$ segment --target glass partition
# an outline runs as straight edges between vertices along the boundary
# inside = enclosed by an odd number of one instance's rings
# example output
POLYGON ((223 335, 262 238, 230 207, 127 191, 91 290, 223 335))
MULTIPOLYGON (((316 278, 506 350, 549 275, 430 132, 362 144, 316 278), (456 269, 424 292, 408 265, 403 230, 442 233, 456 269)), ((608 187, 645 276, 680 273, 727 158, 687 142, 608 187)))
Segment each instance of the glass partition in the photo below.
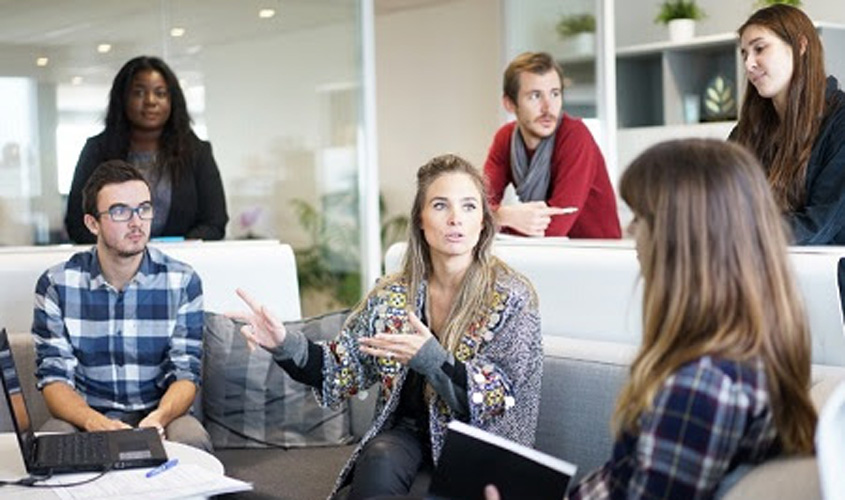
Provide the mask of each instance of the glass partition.
POLYGON ((131 58, 143 54, 161 56, 176 72, 185 93, 196 134, 211 142, 224 184, 230 220, 226 238, 277 238, 294 246, 300 260, 300 280, 311 289, 304 294, 305 314, 356 301, 360 295, 359 180, 362 134, 361 1, 304 2, 296 1, 166 0, 142 3, 89 0, 74 2, 72 9, 60 0, 36 2, 4 2, 0 8, 0 211, 0 245, 54 244, 68 241, 63 226, 66 197, 80 151, 87 138, 102 131, 110 84, 120 67, 131 58), (308 294, 316 290, 315 301, 309 302, 308 294))

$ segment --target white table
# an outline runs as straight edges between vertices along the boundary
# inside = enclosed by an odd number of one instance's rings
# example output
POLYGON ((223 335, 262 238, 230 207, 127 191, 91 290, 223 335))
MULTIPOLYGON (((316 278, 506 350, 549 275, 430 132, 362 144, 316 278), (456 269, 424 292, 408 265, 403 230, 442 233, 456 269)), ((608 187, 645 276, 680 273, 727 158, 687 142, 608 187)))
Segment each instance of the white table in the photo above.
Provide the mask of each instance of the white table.
MULTIPOLYGON (((0 480, 13 481, 27 476, 20 449, 15 433, 0 433, 0 480)), ((211 472, 223 474, 224 468, 221 462, 211 454, 193 447, 170 441, 164 441, 165 450, 169 458, 178 458, 181 464, 195 464, 211 472)), ((0 490, 0 499, 41 500, 54 500, 60 498, 49 488, 31 488, 16 486, 2 486, 0 490)), ((73 474, 81 479, 94 476, 99 473, 85 473, 83 474, 73 474)), ((130 471, 114 470, 107 474, 124 474, 130 471)))

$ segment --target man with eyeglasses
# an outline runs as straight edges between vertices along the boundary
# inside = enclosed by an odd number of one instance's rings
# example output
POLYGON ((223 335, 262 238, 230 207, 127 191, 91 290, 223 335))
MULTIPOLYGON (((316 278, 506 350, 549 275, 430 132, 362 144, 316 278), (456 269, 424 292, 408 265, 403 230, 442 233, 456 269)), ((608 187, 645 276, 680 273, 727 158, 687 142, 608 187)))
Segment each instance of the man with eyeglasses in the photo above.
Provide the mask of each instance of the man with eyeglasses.
POLYGON ((63 432, 109 430, 133 427, 155 427, 163 437, 211 451, 210 439, 199 421, 188 414, 199 385, 202 341, 203 307, 201 280, 191 267, 147 246, 154 212, 149 186, 141 173, 124 160, 111 160, 100 165, 90 177, 83 190, 84 225, 96 236, 96 245, 45 271, 36 285, 33 330, 35 339, 38 386, 53 417, 41 430, 63 432))

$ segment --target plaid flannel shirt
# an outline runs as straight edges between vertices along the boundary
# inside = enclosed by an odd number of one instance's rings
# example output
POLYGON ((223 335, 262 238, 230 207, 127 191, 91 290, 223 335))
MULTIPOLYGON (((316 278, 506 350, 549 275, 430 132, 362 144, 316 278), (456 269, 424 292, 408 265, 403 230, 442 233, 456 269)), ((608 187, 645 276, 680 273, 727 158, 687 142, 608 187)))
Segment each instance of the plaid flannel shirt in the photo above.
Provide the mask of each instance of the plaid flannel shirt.
POLYGON ((147 248, 138 271, 121 292, 107 283, 101 272, 95 247, 89 251, 77 253, 67 262, 54 266, 43 273, 36 286, 32 333, 35 339, 38 389, 56 381, 64 382, 75 388, 91 407, 102 412, 117 410, 126 412, 147 410, 155 408, 168 386, 175 380, 190 380, 199 386, 203 320, 202 288, 201 280, 191 267, 167 256, 155 248, 147 248))
POLYGON ((624 433, 616 442, 611 460, 582 480, 569 495, 570 500, 593 499, 696 499, 711 498, 726 474, 741 463, 758 463, 780 451, 762 360, 739 362, 705 356, 683 366, 666 380, 654 399, 653 407, 639 418, 639 434, 624 433))

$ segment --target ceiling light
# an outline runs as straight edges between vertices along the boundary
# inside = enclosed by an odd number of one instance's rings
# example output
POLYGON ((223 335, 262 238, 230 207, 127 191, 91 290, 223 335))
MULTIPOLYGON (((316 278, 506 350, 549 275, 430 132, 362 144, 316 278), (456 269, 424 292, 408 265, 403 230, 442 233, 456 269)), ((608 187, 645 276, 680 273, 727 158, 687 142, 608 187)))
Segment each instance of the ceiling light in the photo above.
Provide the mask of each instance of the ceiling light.
POLYGON ((259 17, 263 19, 268 19, 274 17, 276 13, 274 9, 270 9, 269 8, 265 9, 261 9, 259 12, 259 17))
POLYGON ((50 60, 46 57, 38 57, 36 60, 36 65, 40 67, 44 67, 48 65, 49 61, 50 60))
POLYGON ((112 48, 111 44, 103 43, 104 44, 99 44, 97 47, 97 51, 100 53, 104 54, 110 52, 112 48))
POLYGON ((171 29, 170 34, 173 37, 182 37, 185 33, 186 30, 183 28, 175 27, 171 29))
POLYGON ((71 80, 72 85, 81 85, 83 82, 83 77, 79 76, 73 76, 71 80))

